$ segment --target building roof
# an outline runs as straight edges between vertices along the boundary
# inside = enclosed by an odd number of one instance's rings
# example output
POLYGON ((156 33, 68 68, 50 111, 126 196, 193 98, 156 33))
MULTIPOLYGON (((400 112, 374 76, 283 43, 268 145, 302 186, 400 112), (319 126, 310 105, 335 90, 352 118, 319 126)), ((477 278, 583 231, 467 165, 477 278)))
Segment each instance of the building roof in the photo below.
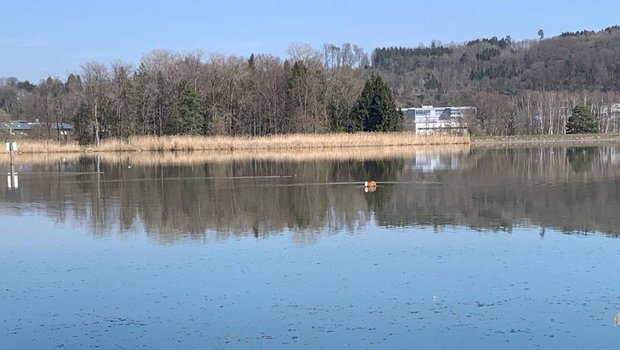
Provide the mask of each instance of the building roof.
MULTIPOLYGON (((35 122, 23 121, 14 121, 6 123, 0 123, 0 129, 3 130, 26 131, 38 129, 47 127, 46 123, 35 122)), ((70 123, 50 123, 49 127, 53 129, 64 130, 73 130, 74 125, 70 123)))

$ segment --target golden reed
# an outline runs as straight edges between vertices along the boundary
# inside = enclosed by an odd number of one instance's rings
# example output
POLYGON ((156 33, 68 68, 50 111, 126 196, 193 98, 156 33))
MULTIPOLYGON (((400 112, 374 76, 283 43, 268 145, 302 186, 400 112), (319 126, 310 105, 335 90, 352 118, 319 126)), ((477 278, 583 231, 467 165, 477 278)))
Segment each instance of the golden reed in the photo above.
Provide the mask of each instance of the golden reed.
MULTIPOLYGON (((111 139, 102 141, 99 146, 80 146, 76 143, 61 144, 51 141, 29 140, 25 139, 18 141, 18 153, 66 153, 89 152, 136 152, 143 151, 166 152, 219 151, 260 150, 286 150, 319 149, 362 147, 417 146, 470 144, 470 136, 452 135, 439 135, 421 136, 408 132, 399 133, 367 133, 345 134, 295 134, 258 137, 200 136, 143 136, 131 137, 127 140, 111 139)), ((2 147, 2 154, 7 152, 2 147)))
MULTIPOLYGON (((351 160, 362 161, 391 159, 396 158, 410 158, 423 154, 468 154, 471 146, 467 144, 455 145, 404 146, 398 147, 356 147, 321 149, 307 149, 300 152, 282 149, 261 150, 257 149, 230 151, 161 152, 130 152, 70 153, 23 153, 16 156, 14 160, 16 164, 45 164, 74 161, 83 156, 99 157, 102 161, 110 163, 124 163, 143 166, 164 165, 186 165, 210 163, 227 163, 233 161, 254 161, 259 160, 279 162, 296 162, 334 160, 338 161, 351 160)), ((0 164, 8 164, 9 158, 6 153, 0 155, 0 164)))

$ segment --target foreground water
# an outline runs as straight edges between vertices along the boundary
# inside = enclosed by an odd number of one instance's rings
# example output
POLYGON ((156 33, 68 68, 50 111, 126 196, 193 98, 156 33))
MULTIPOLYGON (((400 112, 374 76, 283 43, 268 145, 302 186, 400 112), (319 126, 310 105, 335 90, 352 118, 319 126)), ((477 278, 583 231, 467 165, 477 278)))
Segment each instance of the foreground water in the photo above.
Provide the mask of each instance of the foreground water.
POLYGON ((86 158, 17 164, 18 188, 0 187, 0 342, 3 348, 255 348, 514 348, 615 348, 620 340, 620 329, 613 322, 620 309, 620 240, 620 147, 501 150, 420 151, 405 155, 372 159, 239 159, 233 162, 184 160, 163 164, 157 160, 86 158), (380 183, 375 193, 366 193, 361 183, 371 177, 380 183))

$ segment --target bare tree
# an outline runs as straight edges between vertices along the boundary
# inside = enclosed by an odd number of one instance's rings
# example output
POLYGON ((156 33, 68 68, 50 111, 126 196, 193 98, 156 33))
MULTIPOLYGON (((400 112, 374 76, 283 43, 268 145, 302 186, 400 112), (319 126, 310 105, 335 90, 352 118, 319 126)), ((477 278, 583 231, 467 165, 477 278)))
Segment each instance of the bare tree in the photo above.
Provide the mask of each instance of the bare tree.
POLYGON ((102 105, 104 105, 105 96, 108 88, 109 78, 109 73, 106 66, 102 64, 94 62, 92 62, 82 65, 82 73, 85 89, 85 99, 90 111, 92 127, 93 129, 93 141, 95 145, 100 145, 101 131, 102 105))

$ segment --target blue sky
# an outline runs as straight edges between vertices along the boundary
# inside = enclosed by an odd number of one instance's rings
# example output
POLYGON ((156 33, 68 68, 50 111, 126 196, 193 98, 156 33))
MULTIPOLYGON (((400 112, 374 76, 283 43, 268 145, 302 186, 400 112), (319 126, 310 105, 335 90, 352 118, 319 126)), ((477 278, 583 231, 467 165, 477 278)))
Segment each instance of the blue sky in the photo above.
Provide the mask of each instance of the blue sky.
POLYGON ((247 56, 251 53, 269 53, 284 57, 289 44, 299 42, 319 47, 326 42, 337 44, 348 42, 364 47, 368 53, 379 46, 416 46, 436 40, 444 42, 463 42, 473 38, 510 35, 514 39, 534 38, 541 27, 548 37, 568 30, 599 29, 620 23, 620 0, 576 1, 572 0, 468 1, 326 0, 304 1, 264 0, 260 1, 242 0, 199 1, 121 0, 92 1, 88 0, 0 0, 0 76, 13 76, 34 81, 51 76, 63 78, 70 72, 79 72, 80 64, 91 61, 110 62, 117 59, 137 65, 142 55, 154 49, 168 49, 182 52, 200 49, 206 53, 221 53, 247 56))

